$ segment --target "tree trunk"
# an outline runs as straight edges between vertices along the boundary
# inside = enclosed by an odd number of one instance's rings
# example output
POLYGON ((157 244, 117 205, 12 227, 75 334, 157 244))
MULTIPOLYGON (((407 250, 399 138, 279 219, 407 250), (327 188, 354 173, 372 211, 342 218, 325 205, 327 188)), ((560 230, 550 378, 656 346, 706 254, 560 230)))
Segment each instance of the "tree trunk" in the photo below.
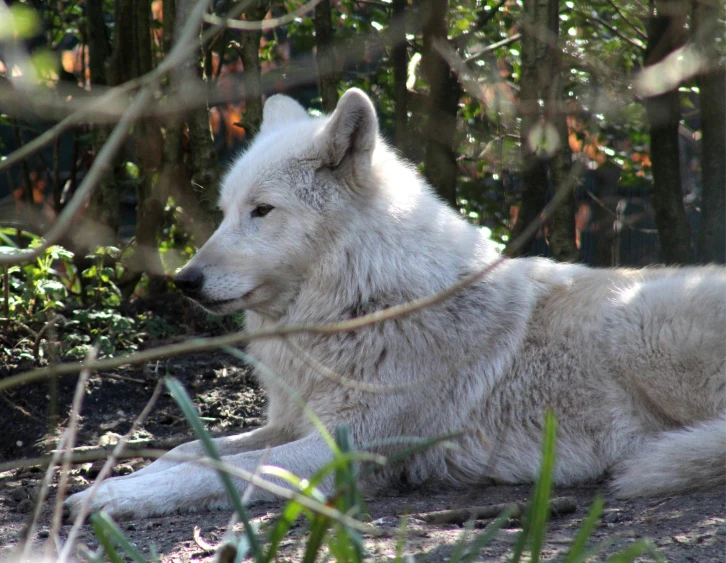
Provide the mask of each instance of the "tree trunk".
MULTIPOLYGON (((164 123, 163 162, 162 171, 159 178, 159 194, 164 200, 169 196, 173 197, 176 204, 185 211, 178 218, 181 227, 193 236, 195 245, 201 246, 213 233, 215 227, 213 217, 201 208, 196 194, 193 189, 190 170, 184 161, 183 138, 184 119, 173 111, 164 123)), ((173 47, 177 24, 177 0, 163 0, 163 53, 167 56, 173 47)), ((173 105, 174 92, 180 90, 188 77, 191 76, 191 80, 196 80, 194 72, 194 61, 198 62, 198 58, 192 55, 186 66, 182 65, 172 72, 170 79, 171 92, 168 97, 173 105)))
MULTIPOLYGON (((679 140, 680 100, 677 88, 647 99, 645 103, 650 131, 650 147, 654 186, 653 197, 655 220, 659 235, 663 261, 669 264, 683 264, 691 262, 690 230, 685 212, 681 182, 679 140)), ((684 18, 675 12, 676 4, 671 0, 657 0, 650 5, 655 6, 657 13, 652 13, 648 25, 648 44, 644 57, 645 67, 658 63, 682 44, 684 18)))
MULTIPOLYGON (((196 212, 212 217, 216 215, 217 192, 219 179, 219 165, 216 151, 214 147, 209 115, 209 108, 206 104, 189 113, 187 120, 191 153, 190 167, 192 176, 192 180, 200 207, 196 212)), ((191 56, 175 75, 176 81, 175 87, 182 88, 186 81, 194 81, 199 79, 199 61, 202 54, 200 45, 200 50, 197 55, 191 56)), ((196 0, 177 0, 177 14, 175 26, 175 39, 179 37, 196 4, 196 0)), ((206 81, 207 76, 201 76, 202 80, 206 81)))
POLYGON ((330 0, 323 0, 316 5, 314 12, 314 22, 316 42, 316 60, 318 67, 322 107, 325 113, 333 112, 338 102, 336 62, 333 47, 333 34, 331 4, 330 0))
MULTIPOLYGON (((548 46, 546 52, 548 60, 545 66, 550 72, 549 85, 545 82, 540 85, 546 93, 545 112, 547 122, 553 126, 558 138, 557 146, 552 148, 550 159, 550 174, 555 195, 564 190, 563 199, 553 210, 549 222, 549 245, 554 259, 563 262, 576 262, 580 260, 580 254, 576 244, 576 227, 575 222, 576 208, 574 194, 575 184, 572 167, 572 152, 569 145, 568 130, 565 112, 564 99, 563 75, 560 62, 560 49, 556 43, 548 46)), ((559 38, 559 18, 558 1, 552 0, 549 4, 547 28, 551 36, 559 38)))
MULTIPOLYGON (((185 211, 186 221, 185 227, 191 231, 194 236, 196 245, 200 246, 213 234, 218 215, 216 208, 219 179, 219 165, 210 124, 208 106, 204 105, 188 112, 185 120, 188 132, 190 151, 190 158, 186 167, 170 159, 166 176, 171 193, 185 211)), ((172 91, 181 91, 185 85, 200 82, 200 61, 203 54, 201 47, 173 72, 171 76, 172 91)), ((173 20, 169 18, 168 25, 173 24, 174 43, 177 41, 196 4, 196 0, 166 0, 164 7, 165 26, 167 22, 167 9, 172 10, 173 20)), ((182 134, 171 128, 169 140, 176 147, 180 147, 182 134)), ((173 127, 181 126, 181 122, 177 122, 173 127)), ((165 36, 169 35, 165 27, 165 36)), ((181 161, 181 147, 179 153, 181 161)))
MULTIPOLYGON (((103 4, 100 0, 90 0, 85 3, 87 22, 85 33, 88 47, 90 83, 92 88, 107 85, 115 86, 120 83, 109 80, 113 76, 116 80, 119 72, 110 73, 110 65, 118 63, 118 58, 112 60, 112 51, 104 19, 103 4)), ((106 245, 114 243, 119 225, 120 188, 116 181, 115 169, 121 156, 115 159, 113 170, 105 175, 94 190, 89 203, 89 209, 86 216, 97 223, 90 227, 96 235, 91 237, 93 244, 106 245)), ((107 125, 91 126, 93 153, 97 154, 111 133, 112 127, 107 125)), ((116 7, 117 30, 123 22, 128 22, 132 16, 129 12, 129 2, 119 2, 116 7)), ((117 32, 115 38, 115 50, 122 48, 122 33, 117 32)), ((81 252, 85 254, 90 248, 90 241, 75 241, 86 249, 81 252)))
POLYGON ((86 39, 88 47, 88 66, 92 86, 107 85, 106 64, 111 54, 110 44, 107 29, 104 18, 103 2, 98 0, 87 0, 85 4, 87 21, 86 34, 86 39))
POLYGON ((457 208, 456 186, 457 174, 457 166, 455 154, 455 141, 458 106, 461 90, 457 79, 451 72, 448 64, 438 52, 435 46, 437 41, 448 41, 446 16, 448 8, 448 0, 426 0, 421 4, 424 15, 423 38, 423 49, 421 65, 423 74, 429 84, 430 90, 427 105, 428 120, 426 127, 426 152, 424 162, 425 174, 440 196, 453 207, 457 208))
MULTIPOLYGON (((547 191, 551 181, 555 189, 572 189, 569 177, 571 162, 565 117, 562 111, 562 94, 558 48, 548 46, 547 39, 558 34, 558 9, 556 0, 525 0, 521 45, 520 109, 521 120, 520 139, 521 146, 523 191, 521 204, 506 252, 508 256, 519 256, 527 254, 537 233, 533 232, 526 240, 520 240, 530 224, 536 221, 546 204, 547 191), (546 116, 540 114, 540 101, 545 98, 546 116)), ((577 260, 574 233, 574 199, 571 193, 553 213, 550 222, 550 242, 553 254, 560 260, 577 260)))
POLYGON ((716 47, 719 34, 719 16, 723 17, 723 8, 720 9, 716 1, 700 0, 694 3, 693 18, 695 39, 697 47, 708 63, 708 70, 697 77, 701 116, 702 179, 703 183, 702 202, 702 222, 698 245, 698 261, 704 263, 726 264, 726 68, 716 47))
MULTIPOLYGON (((245 130, 247 142, 252 140, 259 131, 261 125, 263 112, 261 70, 259 58, 259 50, 262 35, 261 31, 243 31, 240 41, 240 56, 242 60, 244 71, 243 75, 245 91, 245 111, 242 119, 242 123, 245 130)), ((252 6, 246 11, 247 19, 257 21, 263 20, 269 9, 269 2, 265 1, 252 6)))
POLYGON ((408 0, 393 0, 393 20, 391 26, 391 32, 393 43, 391 55, 391 61, 393 69, 395 113, 395 147, 405 156, 409 155, 408 106, 407 74, 408 70, 408 43, 406 37, 405 14, 408 0))
MULTIPOLYGON (((162 163, 163 141, 159 126, 150 120, 140 120, 134 128, 134 140, 136 157, 139 163, 140 177, 137 187, 137 221, 134 259, 132 263, 139 273, 145 272, 149 278, 149 293, 157 293, 164 290, 165 283, 162 277, 164 272, 158 249, 158 238, 163 222, 165 199, 159 192, 159 184, 153 180, 162 163)), ((137 77, 149 73, 152 69, 151 16, 151 0, 135 0, 135 49, 129 52, 135 53, 135 66, 133 70, 137 77)))

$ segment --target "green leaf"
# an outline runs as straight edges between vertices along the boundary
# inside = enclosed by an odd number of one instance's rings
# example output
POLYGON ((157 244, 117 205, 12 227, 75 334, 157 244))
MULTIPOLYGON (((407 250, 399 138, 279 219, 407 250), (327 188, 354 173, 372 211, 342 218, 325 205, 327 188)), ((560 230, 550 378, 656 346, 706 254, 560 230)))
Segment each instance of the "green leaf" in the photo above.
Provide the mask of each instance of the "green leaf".
POLYGON ((588 554, 585 550, 585 546, 601 516, 604 505, 604 501, 601 497, 597 497, 594 502, 589 512, 587 517, 581 526, 565 559, 565 563, 579 563, 583 561, 588 554))
POLYGON ((457 28, 461 31, 466 31, 470 28, 470 24, 469 20, 462 18, 457 20, 455 24, 457 28))
MULTIPOLYGON (((213 441, 200 418, 199 413, 179 381, 175 378, 168 376, 165 379, 165 384, 182 411, 193 430, 200 439, 208 456, 217 462, 222 460, 213 441)), ((243 524, 250 543, 250 547, 254 554, 255 560, 262 560, 263 554, 246 510, 242 502, 241 496, 230 475, 219 469, 218 474, 231 502, 243 524)))
POLYGON ((549 503, 555 459, 556 423, 554 416, 551 411, 547 411, 545 415, 542 462, 539 474, 534 486, 532 495, 525 514, 523 530, 517 540, 512 560, 515 563, 520 561, 528 542, 531 544, 531 561, 535 563, 539 562, 549 514, 549 503))
POLYGON ((10 40, 14 37, 25 39, 35 36, 41 30, 40 20, 36 12, 32 8, 25 4, 18 2, 12 5, 9 10, 10 14, 8 18, 6 10, 0 10, 0 41, 10 40))
MULTIPOLYGON (((147 563, 146 559, 138 549, 123 533, 105 511, 91 515, 90 520, 95 532, 99 535, 99 540, 101 539, 100 532, 107 540, 112 539, 117 543, 127 556, 137 563, 147 563)), ((104 546, 108 553, 108 546, 111 546, 109 541, 104 546)), ((123 559, 118 560, 123 562, 123 559)))

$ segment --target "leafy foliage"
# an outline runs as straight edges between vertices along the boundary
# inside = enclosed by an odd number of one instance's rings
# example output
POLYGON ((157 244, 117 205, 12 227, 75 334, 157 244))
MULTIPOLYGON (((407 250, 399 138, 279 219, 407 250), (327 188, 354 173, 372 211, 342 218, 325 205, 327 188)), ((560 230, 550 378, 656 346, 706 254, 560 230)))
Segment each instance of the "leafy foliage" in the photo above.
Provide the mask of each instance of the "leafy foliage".
MULTIPOLYGON (((100 247, 80 261, 69 251, 60 246, 53 246, 37 260, 7 269, 8 299, 4 306, 4 323, 27 334, 12 348, 5 348, 2 353, 8 357, 41 362, 47 360, 82 359, 93 345, 99 346, 99 356, 111 356, 123 351, 133 351, 150 338, 162 338, 176 333, 177 329, 159 317, 142 314, 127 316, 121 312, 122 296, 118 285, 126 272, 122 259, 123 251, 114 247, 100 247), (52 330, 58 332, 55 339, 48 338, 52 330)), ((6 246, 0 247, 0 251, 11 252, 16 250, 19 242, 27 242, 31 249, 41 244, 40 238, 25 232, 18 233, 4 228, 0 233, 6 246)))

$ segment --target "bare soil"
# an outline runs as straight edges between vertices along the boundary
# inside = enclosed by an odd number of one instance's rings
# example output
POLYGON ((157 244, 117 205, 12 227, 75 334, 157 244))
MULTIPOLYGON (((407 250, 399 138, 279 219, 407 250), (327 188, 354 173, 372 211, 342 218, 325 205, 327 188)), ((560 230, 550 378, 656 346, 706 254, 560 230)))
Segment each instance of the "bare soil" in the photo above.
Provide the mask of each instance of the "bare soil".
MULTIPOLYGON (((116 435, 125 434, 150 397, 158 378, 169 372, 180 379, 194 399, 212 432, 217 435, 240 433, 260 424, 265 400, 243 364, 224 353, 207 353, 176 358, 153 366, 140 366, 95 375, 90 379, 84 401, 77 446, 95 446, 112 443, 116 435)), ((726 490, 681 496, 621 501, 607 496, 605 484, 555 490, 554 496, 574 496, 577 508, 576 512, 551 518, 544 554, 546 559, 562 559, 597 494, 606 495, 605 515, 593 534, 593 544, 604 543, 596 561, 643 538, 649 538, 668 562, 726 562, 726 490)), ((366 538, 366 548, 371 560, 388 560, 395 556, 403 516, 407 519, 404 553, 414 555, 416 561, 447 561, 459 542, 471 539, 491 521, 478 521, 473 531, 462 525, 427 525, 416 515, 435 510, 527 501, 530 487, 497 486, 468 491, 432 490, 368 499, 367 506, 374 525, 384 535, 366 538)), ((194 526, 199 526, 203 540, 214 545, 222 539, 231 514, 224 512, 204 512, 120 523, 122 529, 135 544, 147 553, 152 544, 165 561, 212 561, 213 557, 193 539, 194 526)), ((47 382, 25 386, 0 395, 0 463, 42 454, 53 440, 46 436, 49 386, 47 382)), ((0 471, 0 561, 15 561, 43 474, 41 466, 0 471)), ((163 394, 143 428, 133 438, 153 446, 170 446, 193 437, 182 415, 168 394, 163 394)), ((482 550, 475 561, 506 561, 521 527, 515 520, 482 550)), ((283 542, 279 561, 300 561, 305 543, 305 525, 298 525, 283 542)), ((54 484, 31 542, 36 553, 42 553, 47 540, 55 488, 54 484)), ((58 419, 64 425, 77 377, 65 377, 59 383, 58 419)), ((73 467, 70 491, 85 488, 99 466, 91 462, 73 467)), ((275 504, 262 504, 249 508, 253 519, 263 527, 275 521, 281 507, 275 504)), ((147 460, 120 460, 114 471, 118 474, 128 473, 146 464, 147 460)), ((84 527, 79 540, 93 549, 98 545, 89 525, 84 527)), ((0 377, 32 367, 27 365, 0 366, 0 377)), ((60 538, 65 538, 71 526, 63 525, 60 538)))

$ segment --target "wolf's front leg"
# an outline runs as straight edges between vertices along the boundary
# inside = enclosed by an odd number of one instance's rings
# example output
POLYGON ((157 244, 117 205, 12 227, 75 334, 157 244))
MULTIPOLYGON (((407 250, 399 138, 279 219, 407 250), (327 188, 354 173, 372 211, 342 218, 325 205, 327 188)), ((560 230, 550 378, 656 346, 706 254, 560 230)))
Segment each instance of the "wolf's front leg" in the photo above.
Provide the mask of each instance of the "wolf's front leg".
MULTIPOLYGON (((284 428, 267 425, 260 428, 241 434, 218 438, 213 440, 220 456, 229 456, 244 452, 250 452, 280 445, 293 441, 296 437, 284 428)), ((152 463, 136 472, 115 479, 131 479, 166 470, 186 462, 184 458, 193 457, 202 457, 207 455, 201 440, 195 440, 177 446, 152 463)))
MULTIPOLYGON (((137 476, 132 479, 112 479, 102 483, 90 501, 90 513, 104 510, 116 519, 130 519, 167 514, 177 511, 192 511, 201 508, 228 508, 230 504, 220 478, 214 469, 194 462, 185 462, 157 471, 137 476)), ((320 468, 332 459, 332 454, 324 440, 318 433, 299 440, 265 450, 256 451, 224 456, 223 461, 236 467, 253 473, 260 463, 280 467, 287 470, 301 478, 309 478, 320 468)), ((75 519, 80 512, 81 506, 90 493, 89 489, 68 498, 64 504, 70 512, 71 519, 75 519)), ((276 496, 255 486, 249 499, 250 502, 274 500, 276 496)), ((238 479, 233 479, 242 495, 248 484, 238 479)), ((284 485, 279 479, 265 477, 271 482, 284 485)))

